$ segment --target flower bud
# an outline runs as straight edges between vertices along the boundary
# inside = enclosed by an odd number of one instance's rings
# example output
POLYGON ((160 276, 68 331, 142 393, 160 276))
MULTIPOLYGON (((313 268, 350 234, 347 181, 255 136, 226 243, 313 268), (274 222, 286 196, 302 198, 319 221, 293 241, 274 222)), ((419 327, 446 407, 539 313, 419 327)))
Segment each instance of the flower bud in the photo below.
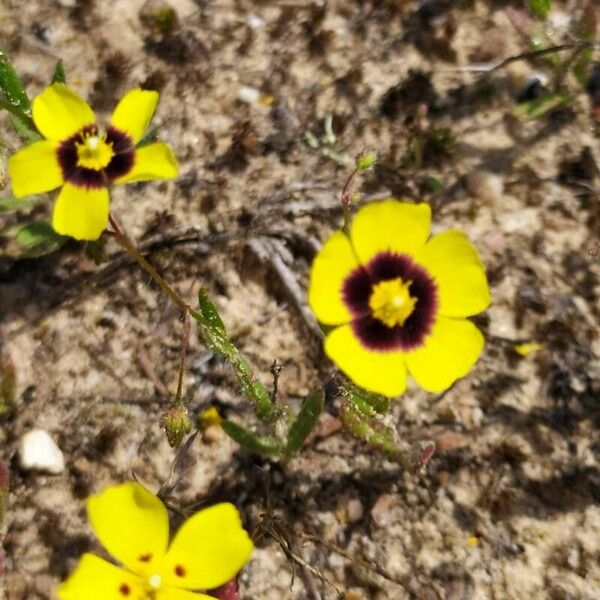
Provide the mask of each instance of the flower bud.
POLYGON ((192 429, 192 424, 189 418, 187 410, 181 405, 171 407, 161 418, 161 425, 165 431, 169 445, 174 448, 179 448, 183 439, 192 429))
POLYGON ((357 172, 362 172, 367 170, 372 167, 376 162, 378 158, 378 153, 374 150, 366 150, 357 155, 355 160, 355 164, 357 172))

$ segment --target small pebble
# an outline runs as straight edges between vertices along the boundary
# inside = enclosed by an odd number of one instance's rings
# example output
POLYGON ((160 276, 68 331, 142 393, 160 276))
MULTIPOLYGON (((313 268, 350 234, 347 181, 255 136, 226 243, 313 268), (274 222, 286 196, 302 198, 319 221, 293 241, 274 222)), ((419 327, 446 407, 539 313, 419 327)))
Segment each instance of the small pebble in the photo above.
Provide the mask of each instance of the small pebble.
POLYGON ((65 463, 63 453, 48 433, 47 431, 39 429, 28 432, 20 440, 18 451, 19 457, 19 464, 22 469, 28 471, 38 471, 53 474, 61 474, 65 469, 65 463))
POLYGON ((395 496, 390 494, 381 494, 376 501, 371 510, 371 516, 375 524, 379 527, 386 527, 391 521, 391 512, 390 510, 395 501, 395 496))
POLYGON ((256 88, 248 86, 241 86, 238 93, 238 98, 239 100, 248 104, 255 104, 259 102, 261 95, 260 91, 256 88))
POLYGON ((348 501, 346 508, 347 514, 347 519, 349 523, 354 523, 359 521, 363 518, 364 514, 364 508, 362 502, 358 499, 352 499, 348 501))
POLYGON ((466 185, 467 189, 471 195, 480 200, 487 203, 496 203, 501 200, 504 192, 504 185, 501 177, 493 173, 486 171, 474 171, 466 176, 466 185))
POLYGON ((344 567, 345 563, 345 559, 337 553, 333 552, 328 556, 328 562, 329 566, 333 569, 340 569, 344 567))
POLYGON ((259 16, 255 14, 251 14, 247 16, 246 22, 249 27, 253 29, 258 29, 264 26, 265 23, 263 19, 259 16))

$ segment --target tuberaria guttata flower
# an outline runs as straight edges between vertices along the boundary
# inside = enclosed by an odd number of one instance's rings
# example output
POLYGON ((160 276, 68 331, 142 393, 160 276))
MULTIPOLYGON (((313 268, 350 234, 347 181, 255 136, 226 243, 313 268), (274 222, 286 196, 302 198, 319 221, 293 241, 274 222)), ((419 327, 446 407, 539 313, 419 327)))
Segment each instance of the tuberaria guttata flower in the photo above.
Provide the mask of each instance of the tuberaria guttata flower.
POLYGON ((58 590, 58 599, 66 600, 210 600, 210 596, 195 591, 215 588, 230 581, 247 561, 254 547, 242 525, 238 512, 233 505, 224 502, 202 510, 185 521, 169 545, 169 520, 167 510, 160 500, 138 483, 126 483, 109 488, 88 500, 88 514, 91 525, 106 551, 122 564, 123 569, 91 553, 84 554, 75 570, 58 590))
POLYGON ((308 298, 311 307, 321 322, 334 327, 325 338, 325 351, 347 376, 366 389, 389 396, 396 396, 405 392, 408 371, 421 387, 432 392, 443 391, 470 370, 479 357, 484 345, 483 335, 467 317, 485 310, 490 300, 485 271, 475 248, 461 231, 447 231, 429 238, 431 212, 428 204, 413 204, 391 199, 366 205, 355 216, 348 235, 340 231, 334 233, 322 247, 312 266, 308 298))
POLYGON ((103 129, 97 122, 94 113, 88 104, 65 84, 55 83, 44 90, 32 102, 32 114, 35 125, 45 139, 31 144, 9 157, 9 169, 13 193, 17 198, 49 191, 62 186, 53 208, 52 225, 58 233, 82 240, 93 240, 99 237, 107 225, 109 212, 109 185, 176 177, 178 172, 177 162, 169 146, 159 142, 137 147, 147 129, 156 107, 159 96, 157 92, 135 89, 126 94, 119 102, 107 126, 103 129))

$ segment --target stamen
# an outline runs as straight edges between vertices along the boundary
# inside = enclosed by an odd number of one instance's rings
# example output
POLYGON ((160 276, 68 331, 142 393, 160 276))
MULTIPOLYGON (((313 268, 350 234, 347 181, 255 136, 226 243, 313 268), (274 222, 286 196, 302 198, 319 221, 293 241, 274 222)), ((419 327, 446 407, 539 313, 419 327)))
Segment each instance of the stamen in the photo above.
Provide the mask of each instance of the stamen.
POLYGON ((412 283, 412 280, 404 281, 399 277, 391 280, 382 281, 373 286, 372 292, 369 301, 369 306, 374 317, 389 327, 402 326, 406 320, 413 312, 417 299, 411 296, 409 292, 409 288, 412 283))
POLYGON ((84 132, 80 138, 81 142, 75 142, 77 154, 77 166, 98 171, 106 168, 115 154, 111 142, 107 142, 106 133, 100 135, 95 131, 93 132, 84 132))

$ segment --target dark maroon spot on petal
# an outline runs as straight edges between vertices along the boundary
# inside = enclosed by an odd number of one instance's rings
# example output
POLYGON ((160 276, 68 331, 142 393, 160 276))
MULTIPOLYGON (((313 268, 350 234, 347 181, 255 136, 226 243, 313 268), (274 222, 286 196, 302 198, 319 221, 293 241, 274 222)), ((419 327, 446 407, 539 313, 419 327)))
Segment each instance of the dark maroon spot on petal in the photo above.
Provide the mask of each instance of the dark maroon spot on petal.
POLYGON ((105 169, 106 176, 111 181, 121 177, 130 172, 134 165, 135 161, 135 152, 133 140, 128 135, 112 126, 108 126, 106 130, 106 141, 112 144, 113 151, 115 154, 105 169))
POLYGON ((148 553, 149 554, 144 554, 139 556, 138 559, 141 562, 150 562, 152 558, 152 554, 148 553))
POLYGON ((354 317, 352 324, 353 331, 366 348, 376 351, 410 350, 419 347, 431 331, 434 323, 438 305, 436 284, 426 270, 417 264, 409 256, 388 252, 379 253, 366 265, 357 268, 348 276, 343 285, 342 294, 345 303, 354 317), (417 301, 413 312, 402 325, 390 327, 372 316, 369 301, 374 285, 382 281, 391 280, 399 277, 404 281, 412 280, 409 292, 417 301))
POLYGON ((186 572, 183 566, 179 565, 177 565, 174 570, 176 575, 179 577, 184 577, 186 574, 186 572))
POLYGON ((119 591, 123 596, 129 596, 131 592, 131 588, 126 584, 125 583, 120 586, 119 591))

